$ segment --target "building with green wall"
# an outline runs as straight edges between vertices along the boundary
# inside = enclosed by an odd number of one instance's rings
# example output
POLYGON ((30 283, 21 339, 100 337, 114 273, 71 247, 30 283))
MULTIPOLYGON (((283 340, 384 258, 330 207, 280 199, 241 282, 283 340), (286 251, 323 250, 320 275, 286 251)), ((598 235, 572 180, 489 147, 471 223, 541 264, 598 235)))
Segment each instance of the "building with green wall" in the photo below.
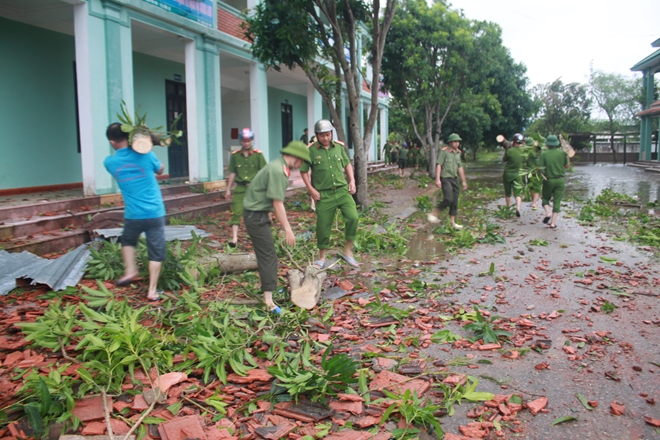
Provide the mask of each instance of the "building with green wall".
MULTIPOLYGON (((146 112, 149 126, 166 126, 181 113, 184 136, 182 146, 155 149, 169 177, 195 182, 223 180, 225 164, 232 148, 239 145, 237 135, 239 128, 251 127, 255 133, 255 145, 271 160, 288 140, 300 138, 305 128, 312 128, 315 121, 330 114, 302 70, 268 71, 251 57, 249 44, 242 35, 240 11, 252 8, 258 0, 0 0, 0 119, 5 127, 5 134, 0 139, 0 151, 3 157, 0 173, 0 193, 61 188, 82 188, 85 196, 117 192, 114 181, 103 167, 103 159, 113 153, 105 137, 106 125, 115 121, 123 100, 130 109, 146 112)), ((387 98, 380 101, 379 133, 382 145, 387 137, 387 98)), ((373 145, 368 158, 375 160, 379 147, 375 133, 373 145)), ((369 102, 369 92, 363 91, 363 103, 369 102)))
MULTIPOLYGON (((636 64, 630 69, 633 71, 642 72, 643 76, 642 80, 643 106, 643 110, 636 115, 641 119, 640 124, 640 160, 651 160, 652 156, 652 147, 653 125, 654 120, 660 119, 660 101, 654 102, 655 92, 655 83, 654 79, 655 75, 660 69, 660 49, 659 49, 636 64)), ((652 43, 652 47, 660 47, 660 38, 652 43)))

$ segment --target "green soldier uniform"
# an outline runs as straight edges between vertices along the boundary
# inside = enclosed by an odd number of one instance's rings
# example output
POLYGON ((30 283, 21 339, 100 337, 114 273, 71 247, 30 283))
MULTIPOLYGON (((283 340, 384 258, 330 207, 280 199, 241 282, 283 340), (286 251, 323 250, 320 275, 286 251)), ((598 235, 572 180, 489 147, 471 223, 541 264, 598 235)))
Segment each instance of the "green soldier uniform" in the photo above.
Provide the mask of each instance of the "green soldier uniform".
POLYGON ((398 161, 398 155, 400 147, 398 145, 394 144, 390 152, 390 157, 391 163, 395 164, 396 165, 398 161))
POLYGON ((236 186, 233 190, 232 205, 232 216, 228 225, 236 225, 240 224, 240 219, 243 213, 244 200, 244 196, 250 184, 259 171, 266 166, 266 162, 261 151, 254 149, 250 149, 247 156, 243 155, 241 150, 234 151, 231 156, 228 168, 228 173, 235 173, 236 186))
POLYGON ((391 164, 391 152, 393 148, 393 145, 388 142, 387 142, 384 147, 385 155, 385 163, 387 164, 391 164))
POLYGON ((417 167, 419 161, 419 157, 420 153, 418 149, 414 147, 412 147, 409 152, 408 163, 410 167, 417 167))
POLYGON ((520 171, 524 162, 524 153, 522 147, 515 145, 507 149, 503 157, 503 161, 505 164, 503 176, 503 181, 505 197, 511 197, 512 193, 517 197, 521 197, 522 183, 522 179, 520 175, 520 171))
POLYGON ((568 157, 562 149, 555 148, 560 144, 556 137, 552 135, 546 139, 546 145, 551 148, 541 153, 538 163, 539 168, 545 167, 544 174, 547 180, 543 181, 542 192, 542 203, 544 206, 549 205, 550 199, 553 199, 553 213, 559 213, 565 187, 565 170, 569 163, 568 157))
POLYGON ((398 164, 400 169, 402 169, 406 167, 409 151, 406 147, 402 147, 399 151, 398 164))
POLYGON ((449 216, 456 216, 457 212, 459 195, 458 174, 458 169, 462 167, 460 155, 461 155, 461 150, 452 151, 449 147, 443 147, 438 155, 437 164, 441 166, 441 171, 440 178, 442 185, 443 199, 438 206, 438 210, 443 210, 449 207, 449 216))
MULTIPOLYGON (((276 289, 278 264, 277 255, 271 228, 271 223, 268 213, 274 211, 273 201, 284 201, 289 181, 290 169, 284 157, 280 157, 269 163, 258 172, 247 189, 244 199, 244 223, 251 238, 257 259, 262 292, 271 292, 276 289)), ((302 159, 307 163, 309 156, 307 147, 299 141, 293 141, 280 152, 302 159)))
POLYGON ((306 173, 312 169, 311 180, 312 186, 320 193, 321 197, 316 203, 317 225, 316 229, 317 245, 318 249, 328 249, 330 245, 330 234, 337 207, 341 210, 345 225, 345 241, 354 241, 357 235, 358 215, 355 202, 348 190, 348 183, 344 174, 344 169, 351 163, 345 152, 344 147, 340 142, 331 141, 329 148, 325 148, 317 141, 309 149, 312 164, 304 163, 300 169, 301 173, 306 173))

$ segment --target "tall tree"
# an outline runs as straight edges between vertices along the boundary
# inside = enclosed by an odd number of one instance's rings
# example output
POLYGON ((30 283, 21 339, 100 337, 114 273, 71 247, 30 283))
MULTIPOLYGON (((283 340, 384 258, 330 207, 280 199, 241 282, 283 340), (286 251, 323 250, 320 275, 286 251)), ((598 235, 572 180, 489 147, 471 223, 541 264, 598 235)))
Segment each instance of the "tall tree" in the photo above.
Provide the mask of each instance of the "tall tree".
MULTIPOLYGON (((472 21, 464 17, 461 11, 451 9, 444 0, 436 0, 431 6, 424 0, 407 0, 397 12, 394 19, 383 58, 383 70, 384 86, 407 110, 415 134, 427 155, 430 174, 434 175, 437 150, 442 139, 443 125, 452 113, 462 116, 453 120, 452 127, 468 129, 468 123, 479 124, 480 130, 489 127, 491 114, 496 114, 501 111, 501 106, 490 90, 493 80, 488 77, 488 65, 496 59, 493 55, 501 46, 499 27, 487 22, 472 21)), ((461 137, 465 132, 468 142, 478 143, 478 139, 469 139, 473 133, 461 130, 461 137)))
POLYGON ((641 90, 641 80, 632 78, 628 78, 622 75, 614 73, 608 73, 591 69, 590 73, 589 82, 589 91, 594 100, 599 108, 606 114, 608 122, 607 126, 610 137, 610 147, 613 154, 613 163, 617 162, 616 150, 614 146, 614 136, 616 132, 620 130, 622 125, 633 123, 635 113, 640 110, 641 90))
POLYGON ((532 89, 532 93, 536 109, 532 124, 528 128, 527 132, 538 133, 544 136, 561 133, 580 132, 588 130, 592 105, 587 85, 577 83, 563 83, 560 78, 551 83, 535 85, 532 89))
POLYGON ((382 57, 386 39, 399 0, 370 1, 366 0, 265 0, 257 5, 253 14, 246 17, 246 34, 252 42, 252 53, 262 63, 279 71, 281 64, 291 69, 297 65, 301 67, 328 107, 339 138, 344 141, 346 137, 343 129, 341 104, 342 80, 345 85, 350 112, 349 128, 354 144, 355 176, 357 188, 357 203, 362 206, 368 205, 367 151, 372 144, 373 131, 378 113, 378 97, 382 57), (364 52, 369 54, 372 68, 370 94, 371 98, 363 133, 361 129, 363 115, 359 112, 364 73, 360 68, 364 54, 358 50, 359 41, 364 35, 368 41, 364 52))

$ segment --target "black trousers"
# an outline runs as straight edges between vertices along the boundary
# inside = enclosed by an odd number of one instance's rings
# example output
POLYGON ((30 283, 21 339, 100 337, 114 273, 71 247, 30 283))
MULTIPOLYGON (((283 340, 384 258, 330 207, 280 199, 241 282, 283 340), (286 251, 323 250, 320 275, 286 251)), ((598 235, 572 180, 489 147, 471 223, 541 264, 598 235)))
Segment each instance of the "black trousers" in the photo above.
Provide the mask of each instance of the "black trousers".
POLYGON ((261 281, 261 292, 271 291, 275 291, 277 286, 277 275, 278 263, 276 250, 271 230, 271 225, 267 211, 251 211, 244 209, 244 223, 248 233, 252 241, 256 256, 258 265, 258 270, 261 281))
POLYGON ((456 216, 457 212, 459 196, 459 191, 458 178, 440 178, 441 182, 443 195, 443 199, 438 205, 438 210, 443 210, 449 207, 449 216, 456 216))

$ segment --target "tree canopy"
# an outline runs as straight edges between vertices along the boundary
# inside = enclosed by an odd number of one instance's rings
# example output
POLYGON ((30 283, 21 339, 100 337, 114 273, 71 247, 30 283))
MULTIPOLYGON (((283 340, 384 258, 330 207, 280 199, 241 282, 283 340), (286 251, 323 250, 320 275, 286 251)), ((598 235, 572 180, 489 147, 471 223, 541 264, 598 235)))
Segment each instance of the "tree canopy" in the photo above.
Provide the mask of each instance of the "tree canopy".
POLYGON ((299 65, 321 96, 330 111, 333 124, 341 140, 347 139, 343 127, 341 94, 345 86, 350 118, 349 128, 355 147, 355 173, 358 205, 366 205, 368 196, 366 167, 367 163, 367 150, 371 147, 373 131, 378 113, 378 87, 383 49, 398 0, 373 1, 361 0, 265 0, 257 5, 252 15, 246 16, 246 34, 252 42, 252 54, 262 63, 279 71, 281 64, 291 69, 299 65), (372 70, 370 94, 367 118, 362 132, 361 96, 364 75, 361 64, 365 53, 369 54, 372 70), (366 41, 364 50, 360 52, 360 41, 366 41))
POLYGON ((634 114, 640 110, 641 93, 642 89, 640 80, 613 73, 608 73, 592 69, 590 73, 589 84, 589 91, 597 106, 604 112, 607 117, 607 129, 610 134, 610 147, 613 154, 613 162, 616 163, 617 159, 614 144, 614 134, 621 129, 621 125, 634 123, 634 114))
POLYGON ((560 78, 551 83, 537 85, 532 88, 535 110, 534 120, 527 131, 534 133, 539 133, 544 136, 551 134, 583 132, 589 130, 589 123, 591 114, 592 104, 587 85, 577 83, 563 83, 560 78))
POLYGON ((383 70, 384 86, 408 113, 414 133, 427 154, 431 173, 434 173, 436 151, 443 138, 449 134, 447 128, 460 133, 466 144, 476 145, 489 130, 520 130, 531 111, 531 102, 526 92, 525 67, 514 62, 507 49, 502 46, 501 29, 493 23, 469 20, 461 12, 450 8, 446 2, 437 0, 430 6, 423 0, 406 0, 395 15, 383 58, 383 70))

